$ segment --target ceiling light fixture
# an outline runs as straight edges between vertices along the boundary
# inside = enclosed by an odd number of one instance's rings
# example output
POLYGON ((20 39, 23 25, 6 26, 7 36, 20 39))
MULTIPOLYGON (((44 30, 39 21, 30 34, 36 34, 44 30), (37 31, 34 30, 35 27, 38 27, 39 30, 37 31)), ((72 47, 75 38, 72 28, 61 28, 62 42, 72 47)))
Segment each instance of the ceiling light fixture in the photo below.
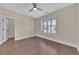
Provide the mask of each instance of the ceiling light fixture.
POLYGON ((33 10, 37 10, 37 8, 33 8, 33 10))
POLYGON ((28 11, 31 12, 32 10, 36 10, 43 11, 42 9, 38 7, 36 3, 32 3, 33 7, 28 11))

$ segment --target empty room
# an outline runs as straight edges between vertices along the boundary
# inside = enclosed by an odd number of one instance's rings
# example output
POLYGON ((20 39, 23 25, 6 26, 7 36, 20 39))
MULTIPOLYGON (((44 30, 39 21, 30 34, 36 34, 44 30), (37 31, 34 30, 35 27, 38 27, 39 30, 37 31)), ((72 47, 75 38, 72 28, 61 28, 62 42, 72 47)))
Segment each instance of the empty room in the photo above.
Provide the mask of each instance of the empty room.
POLYGON ((79 53, 79 35, 78 37, 79 33, 79 4, 77 3, 0 3, 0 55, 78 55, 79 53))

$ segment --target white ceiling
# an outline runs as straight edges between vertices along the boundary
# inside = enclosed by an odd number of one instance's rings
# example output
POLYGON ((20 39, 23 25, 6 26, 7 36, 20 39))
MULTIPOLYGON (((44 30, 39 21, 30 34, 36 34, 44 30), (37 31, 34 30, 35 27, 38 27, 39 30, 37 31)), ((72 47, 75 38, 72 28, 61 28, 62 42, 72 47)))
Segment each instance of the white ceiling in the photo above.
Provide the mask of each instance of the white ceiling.
POLYGON ((32 7, 32 4, 30 3, 0 3, 0 6, 4 8, 18 13, 29 16, 35 18, 37 18, 52 12, 60 9, 68 6, 72 5, 72 3, 37 3, 38 7, 44 10, 45 11, 39 11, 39 10, 28 12, 28 9, 29 11, 32 7))

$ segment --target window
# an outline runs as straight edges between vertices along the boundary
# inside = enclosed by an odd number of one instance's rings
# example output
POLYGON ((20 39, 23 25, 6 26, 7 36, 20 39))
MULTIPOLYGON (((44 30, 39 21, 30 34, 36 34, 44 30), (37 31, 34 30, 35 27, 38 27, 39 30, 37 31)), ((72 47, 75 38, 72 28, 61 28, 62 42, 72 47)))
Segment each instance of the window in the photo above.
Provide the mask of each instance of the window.
POLYGON ((41 21, 41 32, 48 33, 50 33, 55 34, 56 32, 56 20, 54 19, 52 20, 45 20, 41 21))

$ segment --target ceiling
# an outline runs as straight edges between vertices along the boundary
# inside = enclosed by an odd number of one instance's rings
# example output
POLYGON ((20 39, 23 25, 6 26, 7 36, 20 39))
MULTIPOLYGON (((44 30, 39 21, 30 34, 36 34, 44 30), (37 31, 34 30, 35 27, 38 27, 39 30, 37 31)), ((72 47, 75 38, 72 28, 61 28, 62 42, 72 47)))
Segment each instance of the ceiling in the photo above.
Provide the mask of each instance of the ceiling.
POLYGON ((55 11, 68 6, 72 5, 72 3, 37 3, 38 7, 44 10, 45 11, 39 11, 39 10, 28 12, 28 9, 29 11, 32 7, 32 4, 30 3, 0 3, 0 7, 13 11, 21 14, 29 16, 35 18, 37 18, 47 14, 55 11))

